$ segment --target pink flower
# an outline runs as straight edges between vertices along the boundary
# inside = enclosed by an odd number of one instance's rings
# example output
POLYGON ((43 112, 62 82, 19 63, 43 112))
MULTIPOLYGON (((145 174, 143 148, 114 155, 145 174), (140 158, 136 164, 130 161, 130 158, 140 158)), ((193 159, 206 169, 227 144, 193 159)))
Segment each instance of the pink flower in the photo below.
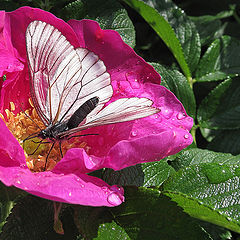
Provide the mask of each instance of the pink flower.
MULTIPOLYGON (((59 29, 62 33, 75 48, 80 47, 86 48, 98 55, 104 62, 111 77, 114 93, 111 101, 124 97, 146 97, 154 101, 154 106, 162 110, 157 114, 134 121, 97 127, 83 131, 82 134, 91 133, 100 135, 81 137, 81 147, 71 148, 52 170, 43 172, 33 172, 26 166, 26 158, 22 147, 0 118, 0 180, 8 186, 13 185, 30 193, 38 196, 56 201, 93 206, 115 206, 120 204, 124 201, 123 188, 115 186, 110 186, 101 179, 87 175, 87 173, 104 168, 110 168, 117 170, 140 163, 155 161, 176 153, 191 144, 193 137, 189 134, 193 121, 186 113, 181 103, 170 91, 160 85, 160 75, 128 46, 123 42, 118 33, 112 30, 102 30, 96 22, 89 20, 71 20, 67 23, 51 14, 42 10, 24 7, 8 13, 0 11, 0 77, 5 74, 7 79, 2 85, 1 94, 1 111, 6 119, 5 109, 10 109, 14 113, 7 112, 8 119, 13 118, 21 111, 20 106, 25 110, 31 108, 29 101, 30 96, 28 70, 26 54, 25 35, 27 26, 34 20, 40 20, 48 23, 59 29), (10 108, 10 102, 14 103, 15 107, 10 108)), ((15 136, 22 131, 17 128, 15 136)))

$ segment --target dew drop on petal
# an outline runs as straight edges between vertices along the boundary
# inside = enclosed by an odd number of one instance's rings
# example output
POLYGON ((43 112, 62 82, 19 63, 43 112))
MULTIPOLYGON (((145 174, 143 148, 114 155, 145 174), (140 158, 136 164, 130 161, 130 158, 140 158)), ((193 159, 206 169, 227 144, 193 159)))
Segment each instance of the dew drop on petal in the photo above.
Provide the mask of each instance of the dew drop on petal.
POLYGON ((102 189, 102 190, 106 192, 110 190, 109 189, 107 186, 104 186, 100 188, 102 189))
POLYGON ((23 162, 20 166, 20 168, 26 168, 26 164, 24 163, 23 162))
POLYGON ((188 139, 189 137, 188 133, 187 135, 186 133, 184 136, 185 139, 188 139))
POLYGON ((170 119, 173 114, 173 110, 171 109, 166 108, 162 108, 161 110, 161 114, 167 119, 170 119))
POLYGON ((122 201, 119 196, 119 195, 115 193, 112 193, 108 195, 107 199, 108 203, 114 206, 119 205, 123 202, 122 201))
POLYGON ((68 194, 71 198, 72 194, 70 191, 68 194))
POLYGON ((186 117, 185 113, 179 112, 177 115, 177 119, 180 120, 181 120, 186 117))
POLYGON ((130 85, 132 89, 139 89, 140 87, 140 85, 138 81, 138 78, 134 72, 129 72, 125 74, 125 76, 130 85))
POLYGON ((16 181, 17 184, 21 184, 21 181, 19 180, 16 181))
POLYGON ((132 131, 131 134, 132 137, 136 137, 137 135, 137 131, 132 131))
POLYGON ((110 187, 110 190, 114 192, 118 193, 122 195, 124 194, 124 189, 121 187, 117 185, 114 185, 110 187))

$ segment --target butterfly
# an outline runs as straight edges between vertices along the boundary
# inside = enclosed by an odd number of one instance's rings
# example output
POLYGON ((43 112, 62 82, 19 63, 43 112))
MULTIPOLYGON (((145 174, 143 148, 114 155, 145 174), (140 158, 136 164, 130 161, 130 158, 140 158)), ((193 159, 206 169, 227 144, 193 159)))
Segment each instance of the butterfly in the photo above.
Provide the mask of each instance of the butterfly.
POLYGON ((121 98, 112 102, 106 106, 104 105, 109 102, 113 94, 113 88, 111 84, 111 77, 107 70, 103 61, 93 52, 85 48, 74 48, 62 33, 55 27, 45 22, 36 20, 29 24, 26 31, 26 46, 29 72, 30 76, 30 92, 33 104, 39 116, 46 128, 41 130, 37 133, 30 136, 27 139, 38 137, 42 139, 39 143, 41 144, 43 139, 48 139, 53 143, 48 155, 56 142, 60 144, 62 140, 68 138, 78 132, 92 127, 129 121, 149 116, 159 112, 159 109, 152 107, 153 103, 150 99, 134 97, 128 98, 121 98))

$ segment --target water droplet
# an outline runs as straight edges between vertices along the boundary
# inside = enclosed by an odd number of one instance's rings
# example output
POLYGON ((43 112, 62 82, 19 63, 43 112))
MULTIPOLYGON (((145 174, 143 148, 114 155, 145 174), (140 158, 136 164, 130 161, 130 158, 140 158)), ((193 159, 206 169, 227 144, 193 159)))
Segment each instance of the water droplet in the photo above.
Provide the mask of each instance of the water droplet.
POLYGON ((105 186, 101 187, 101 188, 104 192, 108 192, 109 190, 109 188, 105 186))
POLYGON ((21 184, 21 181, 19 180, 16 181, 17 184, 21 184))
POLYGON ((138 78, 134 72, 128 72, 130 73, 126 73, 125 76, 131 87, 131 88, 135 89, 139 89, 140 87, 140 85, 138 81, 138 78))
POLYGON ((26 168, 26 164, 24 163, 23 162, 20 166, 20 168, 26 168))
POLYGON ((110 187, 110 190, 116 193, 118 193, 122 195, 124 194, 124 189, 123 188, 118 186, 119 185, 114 185, 110 187))
POLYGON ((120 205, 122 202, 122 201, 119 196, 119 195, 115 193, 112 193, 108 195, 107 199, 108 203, 114 206, 120 205))
POLYGON ((68 195, 71 197, 72 195, 72 193, 70 191, 68 195))
POLYGON ((161 114, 167 119, 171 118, 171 117, 173 114, 173 110, 171 109, 166 108, 162 108, 161 110, 161 114))
POLYGON ((213 184, 218 184, 224 182, 233 177, 233 174, 229 166, 224 166, 216 163, 210 163, 212 164, 207 164, 203 165, 202 169, 204 174, 205 174, 209 182, 213 184))
POLYGON ((137 131, 132 131, 131 134, 131 136, 136 137, 137 135, 137 131))
POLYGON ((185 113, 179 112, 177 115, 177 119, 180 120, 181 120, 186 117, 185 113))
POLYGON ((236 176, 240 177, 240 167, 239 167, 237 168, 236 168, 234 173, 235 173, 236 176))
POLYGON ((187 135, 186 133, 184 136, 185 139, 188 139, 189 137, 188 133, 187 135))

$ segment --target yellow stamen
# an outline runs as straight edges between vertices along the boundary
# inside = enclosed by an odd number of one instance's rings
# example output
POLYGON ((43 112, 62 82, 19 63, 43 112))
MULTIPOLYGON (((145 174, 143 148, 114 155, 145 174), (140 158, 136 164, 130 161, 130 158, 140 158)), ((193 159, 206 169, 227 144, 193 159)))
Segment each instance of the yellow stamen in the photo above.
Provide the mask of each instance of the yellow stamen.
MULTIPOLYGON (((8 109, 5 110, 6 116, 5 118, 0 112, 0 117, 3 119, 6 125, 24 149, 25 154, 26 158, 26 163, 29 169, 35 172, 44 171, 46 159, 52 144, 50 143, 39 143, 42 139, 35 137, 35 138, 24 141, 28 136, 36 134, 40 132, 38 126, 42 129, 46 128, 36 112, 35 108, 26 110, 25 113, 21 112, 14 114, 13 111, 15 111, 15 106, 13 102, 10 102, 10 110, 8 109)), ((46 170, 50 170, 53 169, 57 162, 61 160, 61 156, 59 146, 57 143, 51 151, 47 160, 47 165, 46 170)), ((68 141, 62 141, 61 144, 63 155, 65 154, 67 150, 74 147, 78 147, 88 149, 87 143, 81 141, 80 142, 78 136, 68 141)), ((33 106, 31 99, 29 99, 30 106, 33 106)), ((47 138, 44 142, 49 141, 47 138)))

